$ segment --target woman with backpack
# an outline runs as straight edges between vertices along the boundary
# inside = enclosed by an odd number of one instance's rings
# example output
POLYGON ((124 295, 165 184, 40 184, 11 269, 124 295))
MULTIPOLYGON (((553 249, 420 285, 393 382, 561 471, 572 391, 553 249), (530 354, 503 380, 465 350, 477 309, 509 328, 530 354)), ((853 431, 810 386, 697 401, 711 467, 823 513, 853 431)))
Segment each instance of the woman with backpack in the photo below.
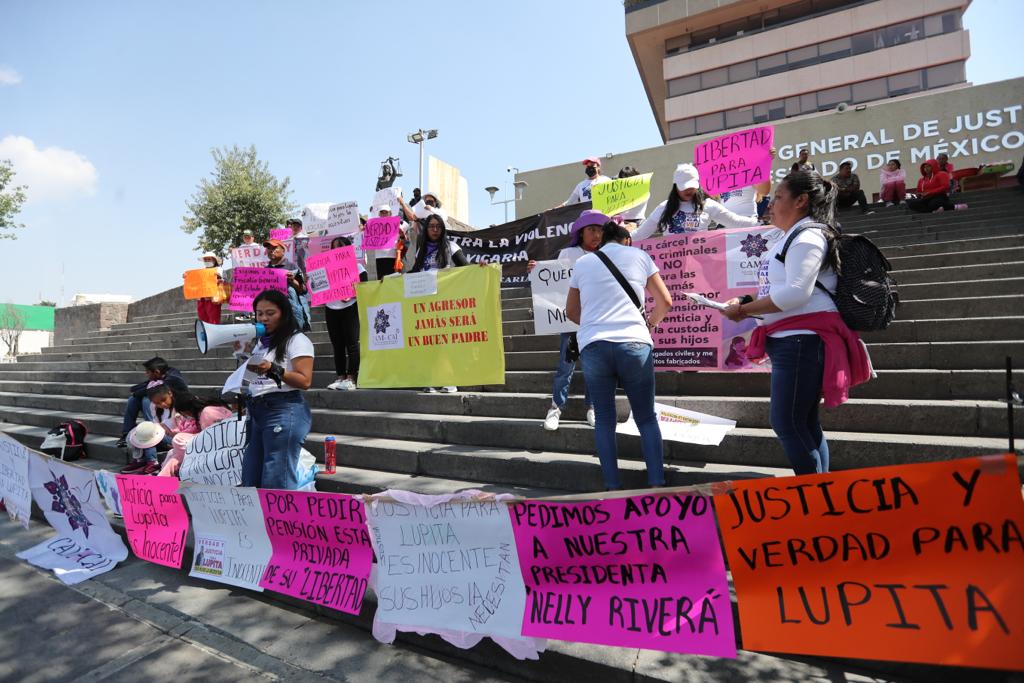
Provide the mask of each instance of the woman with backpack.
POLYGON ((747 357, 754 362, 767 354, 771 361, 770 420, 796 475, 829 472, 829 448, 819 420, 819 402, 824 395, 826 408, 846 402, 849 388, 868 379, 872 373, 864 344, 842 319, 830 293, 837 291, 835 207, 836 187, 814 171, 795 171, 786 176, 777 187, 771 209, 774 224, 786 234, 764 255, 758 276, 759 286, 757 298, 732 299, 723 314, 735 323, 752 316, 761 318, 747 348, 747 357))

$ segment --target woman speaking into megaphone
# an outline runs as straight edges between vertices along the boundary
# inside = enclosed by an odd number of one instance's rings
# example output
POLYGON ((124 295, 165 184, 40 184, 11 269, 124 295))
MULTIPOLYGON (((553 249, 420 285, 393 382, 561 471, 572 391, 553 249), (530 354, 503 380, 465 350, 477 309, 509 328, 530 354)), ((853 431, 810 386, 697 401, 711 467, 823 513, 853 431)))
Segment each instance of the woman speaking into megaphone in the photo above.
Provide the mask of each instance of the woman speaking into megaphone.
POLYGON ((249 399, 247 403, 248 421, 247 429, 248 441, 242 463, 242 486, 292 490, 299 488, 296 472, 301 448, 311 427, 311 413, 302 392, 311 386, 314 360, 313 343, 301 332, 288 299, 284 293, 274 290, 261 292, 254 300, 255 320, 265 326, 265 334, 258 338, 247 366, 249 399))

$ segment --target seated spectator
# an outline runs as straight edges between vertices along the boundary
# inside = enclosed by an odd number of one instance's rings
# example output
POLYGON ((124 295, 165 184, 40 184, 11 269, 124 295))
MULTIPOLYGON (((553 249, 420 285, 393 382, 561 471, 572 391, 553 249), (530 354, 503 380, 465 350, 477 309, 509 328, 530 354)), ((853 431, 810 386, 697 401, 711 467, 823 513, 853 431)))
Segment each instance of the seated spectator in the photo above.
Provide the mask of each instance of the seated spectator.
POLYGON ((166 384, 172 388, 184 391, 188 389, 188 385, 179 371, 171 366, 161 357, 154 357, 142 363, 148 380, 138 383, 130 388, 130 395, 124 411, 121 437, 115 445, 119 448, 126 448, 128 433, 133 429, 140 412, 144 415, 144 420, 153 421, 153 414, 151 404, 146 395, 147 389, 162 383, 166 384))
POLYGON ((836 186, 837 191, 836 204, 837 208, 847 208, 856 203, 860 206, 862 214, 874 213, 868 209, 868 203, 864 192, 861 188, 858 175, 852 172, 852 163, 848 161, 840 164, 839 171, 832 179, 832 183, 836 186))
POLYGON ((227 404, 218 399, 203 399, 187 391, 176 391, 164 384, 148 390, 147 394, 155 409, 155 416, 172 444, 171 454, 166 458, 159 473, 160 476, 177 476, 187 446, 194 436, 207 427, 233 415, 227 404))
POLYGON ((809 153, 806 147, 799 150, 797 161, 791 166, 791 172, 805 171, 817 171, 813 163, 809 162, 809 153))
POLYGON ((920 167, 922 176, 916 187, 916 198, 906 200, 907 207, 915 212, 924 213, 966 209, 966 204, 953 204, 948 196, 950 179, 948 173, 940 170, 936 160, 929 160, 922 163, 920 167))
POLYGON ((904 202, 906 195, 906 188, 905 184, 906 176, 905 171, 901 168, 901 164, 899 160, 892 160, 886 164, 880 172, 880 182, 881 186, 880 197, 885 203, 886 208, 904 202))
POLYGON ((127 437, 128 445, 132 456, 129 464, 120 470, 122 474, 145 475, 155 474, 160 468, 156 453, 156 446, 167 439, 165 431, 160 424, 152 421, 143 421, 131 430, 127 437))
POLYGON ((957 189, 957 182, 953 175, 955 169, 953 164, 949 162, 948 154, 943 153, 936 156, 936 161, 938 164, 938 170, 942 171, 948 174, 950 178, 949 187, 949 194, 952 195, 957 189))

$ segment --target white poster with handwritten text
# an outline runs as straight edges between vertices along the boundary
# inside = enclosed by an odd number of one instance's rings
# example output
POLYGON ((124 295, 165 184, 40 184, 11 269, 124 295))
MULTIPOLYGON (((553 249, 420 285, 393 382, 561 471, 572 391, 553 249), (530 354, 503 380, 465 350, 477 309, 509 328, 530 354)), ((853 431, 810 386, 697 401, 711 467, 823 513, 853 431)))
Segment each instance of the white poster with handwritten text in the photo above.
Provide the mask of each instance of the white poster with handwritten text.
POLYGON ((20 523, 27 529, 31 512, 31 492, 29 486, 29 451, 20 442, 0 433, 0 498, 3 502, 11 519, 20 523))

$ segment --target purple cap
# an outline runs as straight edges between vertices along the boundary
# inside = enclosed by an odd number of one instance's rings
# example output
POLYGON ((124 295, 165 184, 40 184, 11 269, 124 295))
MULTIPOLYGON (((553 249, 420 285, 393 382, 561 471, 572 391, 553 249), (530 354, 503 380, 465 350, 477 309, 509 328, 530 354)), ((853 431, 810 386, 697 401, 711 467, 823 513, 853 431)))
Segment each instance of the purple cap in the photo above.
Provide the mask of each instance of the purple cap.
POLYGON ((612 219, 598 210, 589 209, 582 212, 572 225, 571 232, 572 238, 570 242, 570 246, 578 246, 579 240, 579 234, 584 228, 594 225, 603 225, 612 219))

